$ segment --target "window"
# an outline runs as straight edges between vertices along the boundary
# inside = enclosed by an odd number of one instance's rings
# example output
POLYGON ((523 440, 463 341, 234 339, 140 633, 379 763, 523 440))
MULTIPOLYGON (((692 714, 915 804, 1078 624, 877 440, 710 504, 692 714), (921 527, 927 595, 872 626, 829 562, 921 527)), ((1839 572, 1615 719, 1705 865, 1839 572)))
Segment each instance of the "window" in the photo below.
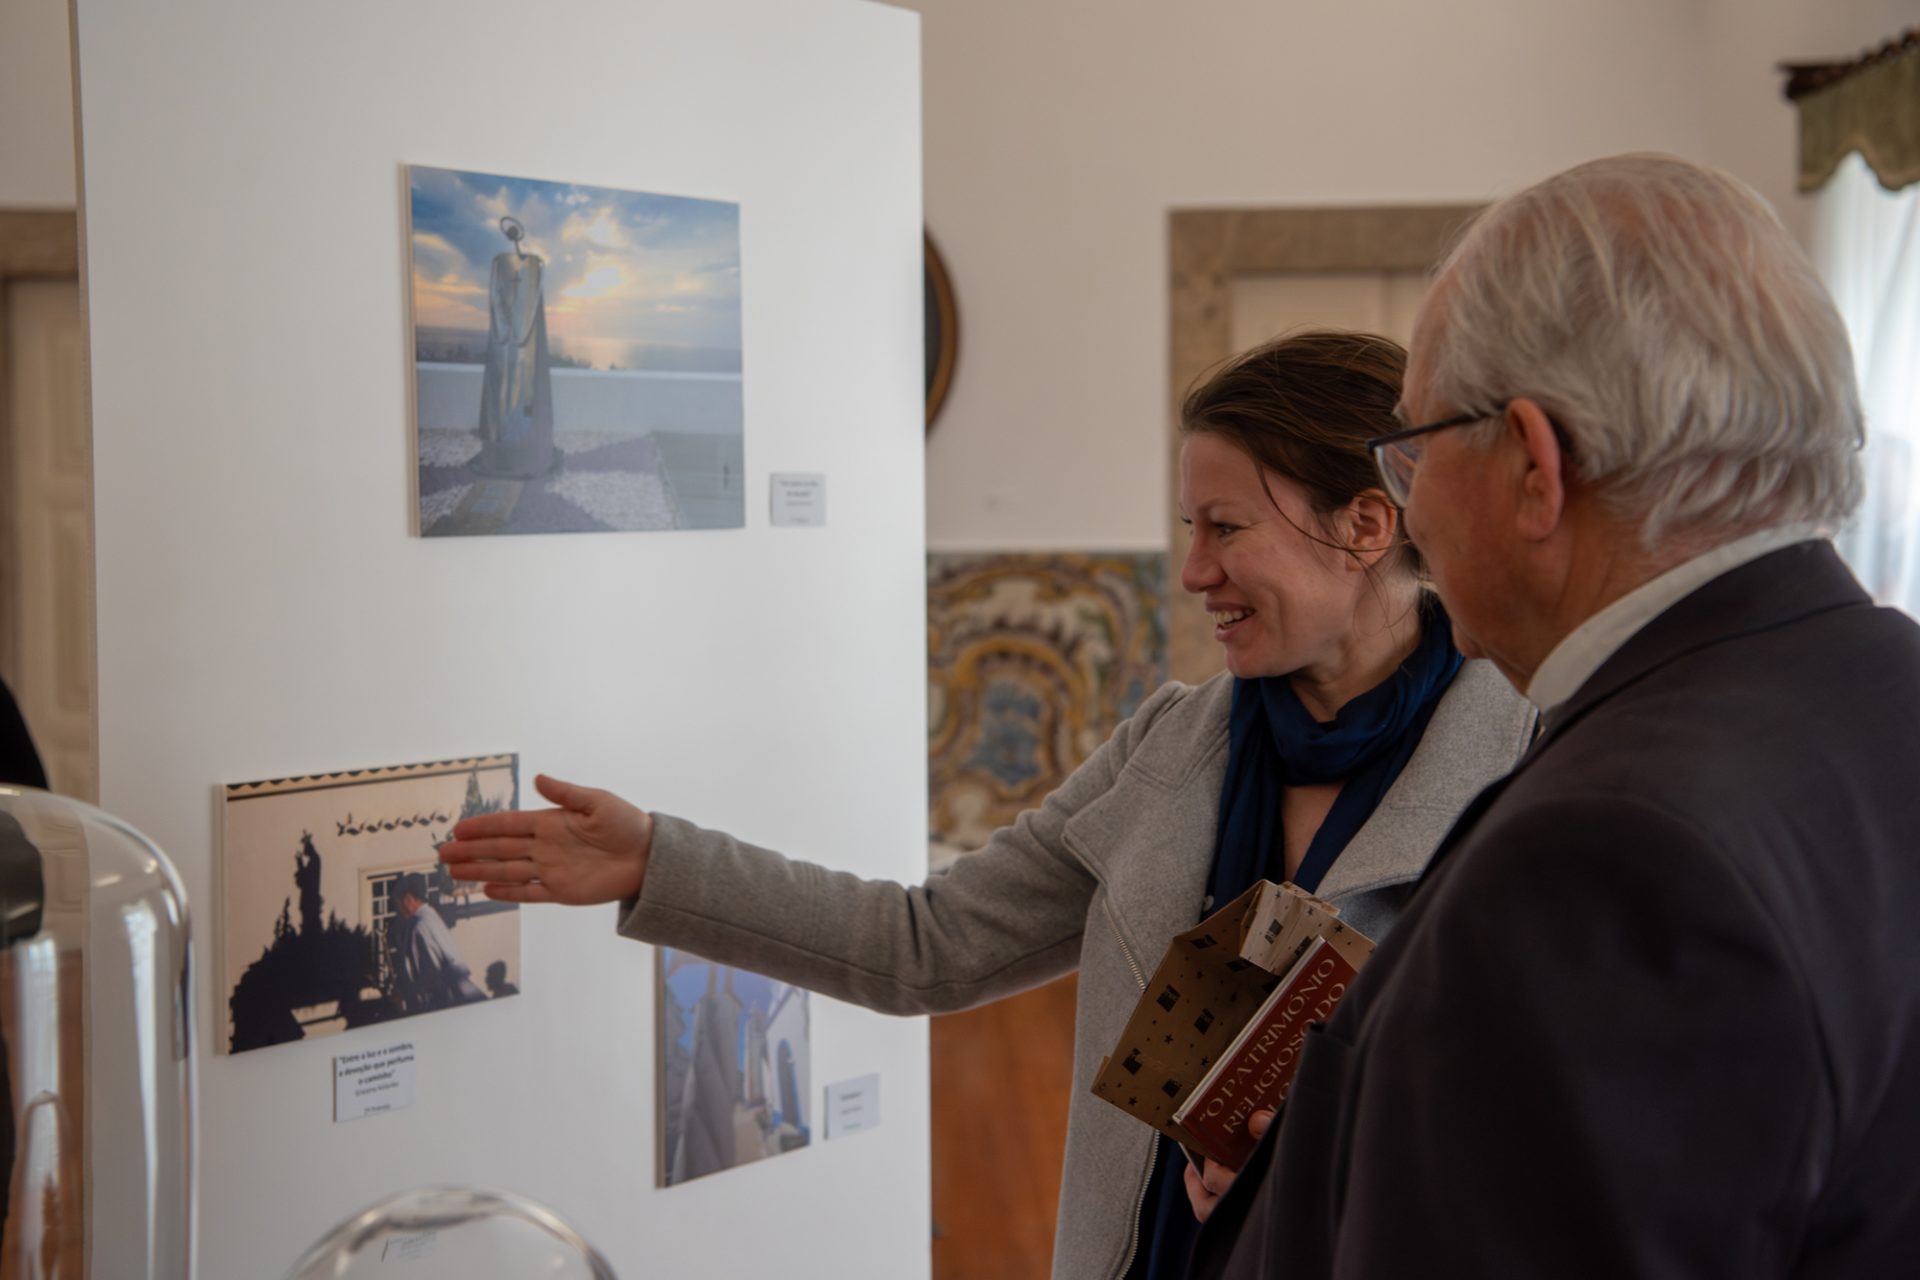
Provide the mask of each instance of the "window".
POLYGON ((1865 496, 1857 516, 1835 541, 1862 582, 1878 601, 1920 616, 1920 358, 1920 184, 1888 193, 1858 153, 1849 154, 1816 198, 1812 253, 1849 329, 1869 435, 1864 456, 1865 496))

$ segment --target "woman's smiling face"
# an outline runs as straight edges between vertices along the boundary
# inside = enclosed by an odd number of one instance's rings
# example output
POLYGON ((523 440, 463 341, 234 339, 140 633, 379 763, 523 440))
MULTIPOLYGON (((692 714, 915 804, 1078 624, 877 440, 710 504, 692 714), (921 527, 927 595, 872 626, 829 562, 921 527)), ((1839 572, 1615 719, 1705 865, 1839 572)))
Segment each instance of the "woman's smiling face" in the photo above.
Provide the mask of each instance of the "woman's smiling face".
POLYGON ((1276 472, 1263 469, 1237 445, 1214 433, 1189 433, 1182 447, 1180 507, 1193 536, 1180 574, 1183 589, 1204 599, 1231 672, 1240 679, 1337 671, 1348 663, 1355 647, 1357 613, 1369 580, 1346 552, 1323 542, 1344 543, 1344 537, 1313 509, 1302 486, 1276 472))

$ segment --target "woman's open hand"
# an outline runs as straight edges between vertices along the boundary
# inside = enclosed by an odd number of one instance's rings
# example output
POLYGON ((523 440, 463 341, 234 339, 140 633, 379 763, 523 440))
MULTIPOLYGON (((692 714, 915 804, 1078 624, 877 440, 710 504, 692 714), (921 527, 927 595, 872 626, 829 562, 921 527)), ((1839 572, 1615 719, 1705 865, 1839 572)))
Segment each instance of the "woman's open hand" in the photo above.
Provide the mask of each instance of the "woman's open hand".
POLYGON ((468 818, 454 825, 452 839, 439 848, 439 858, 454 879, 483 882, 488 898, 510 902, 584 905, 623 900, 639 894, 650 852, 653 825, 651 815, 607 791, 578 786, 538 774, 533 786, 558 808, 508 811, 468 818))

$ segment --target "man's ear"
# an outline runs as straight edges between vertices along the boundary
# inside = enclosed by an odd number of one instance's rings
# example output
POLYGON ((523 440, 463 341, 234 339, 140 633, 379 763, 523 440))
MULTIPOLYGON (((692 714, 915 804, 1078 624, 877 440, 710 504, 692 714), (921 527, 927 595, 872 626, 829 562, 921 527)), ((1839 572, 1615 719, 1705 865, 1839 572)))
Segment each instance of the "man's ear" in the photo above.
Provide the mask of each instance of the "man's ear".
POLYGON ((1510 402, 1504 415, 1511 441, 1519 447, 1522 466, 1517 508, 1519 533, 1532 540, 1543 541, 1559 528, 1567 502, 1564 466, 1568 458, 1551 419, 1536 401, 1518 397, 1510 402))
POLYGON ((1346 562, 1355 569, 1372 567, 1394 547, 1399 527, 1399 512, 1381 489, 1369 488, 1355 495, 1337 514, 1341 545, 1353 554, 1346 562))

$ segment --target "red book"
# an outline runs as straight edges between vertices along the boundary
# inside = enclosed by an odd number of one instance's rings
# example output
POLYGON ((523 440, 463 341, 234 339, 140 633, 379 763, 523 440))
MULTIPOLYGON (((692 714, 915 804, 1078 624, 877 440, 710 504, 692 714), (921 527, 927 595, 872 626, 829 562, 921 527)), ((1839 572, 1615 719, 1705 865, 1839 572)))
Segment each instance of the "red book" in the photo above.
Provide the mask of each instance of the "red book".
POLYGON ((1290 1088, 1309 1024, 1326 1022, 1356 976, 1356 966, 1324 937, 1316 938, 1173 1115, 1173 1123, 1188 1136, 1188 1144, 1201 1154, 1237 1171, 1256 1145, 1246 1123, 1255 1110, 1278 1108, 1290 1088))

